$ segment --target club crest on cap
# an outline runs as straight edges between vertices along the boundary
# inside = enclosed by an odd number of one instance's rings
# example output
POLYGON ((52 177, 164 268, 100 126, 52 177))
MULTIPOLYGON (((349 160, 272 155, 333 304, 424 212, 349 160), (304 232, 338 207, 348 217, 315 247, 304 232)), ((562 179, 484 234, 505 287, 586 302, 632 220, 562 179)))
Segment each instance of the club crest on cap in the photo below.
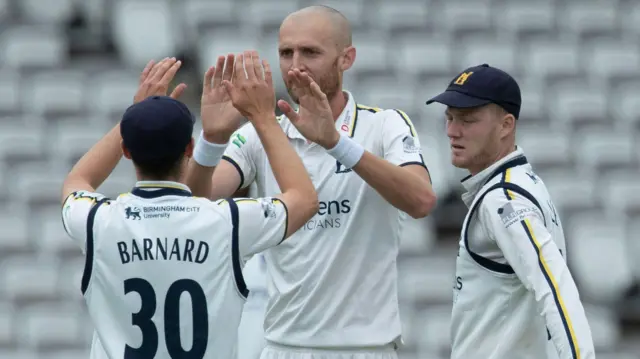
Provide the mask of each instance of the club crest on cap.
POLYGON ((474 72, 470 71, 468 72, 464 72, 458 76, 456 80, 455 79, 454 84, 462 86, 474 72))

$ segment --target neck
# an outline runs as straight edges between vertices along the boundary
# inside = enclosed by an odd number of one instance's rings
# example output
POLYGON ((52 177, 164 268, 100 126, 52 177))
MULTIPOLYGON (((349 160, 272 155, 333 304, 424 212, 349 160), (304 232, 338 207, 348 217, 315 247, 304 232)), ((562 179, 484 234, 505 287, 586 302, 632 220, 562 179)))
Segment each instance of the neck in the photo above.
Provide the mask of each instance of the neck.
POLYGON ((348 95, 341 90, 340 89, 330 100, 329 98, 329 103, 331 108, 334 119, 336 121, 346 106, 348 99, 348 95))
POLYGON ((141 174, 138 172, 136 177, 138 181, 162 182, 173 182, 182 183, 181 178, 181 176, 178 176, 172 175, 161 178, 148 176, 141 174))
POLYGON ((486 162, 482 165, 480 165, 473 169, 469 169, 472 176, 477 174, 501 160, 516 150, 516 146, 512 144, 508 147, 506 147, 497 152, 495 155, 490 157, 490 160, 486 162))

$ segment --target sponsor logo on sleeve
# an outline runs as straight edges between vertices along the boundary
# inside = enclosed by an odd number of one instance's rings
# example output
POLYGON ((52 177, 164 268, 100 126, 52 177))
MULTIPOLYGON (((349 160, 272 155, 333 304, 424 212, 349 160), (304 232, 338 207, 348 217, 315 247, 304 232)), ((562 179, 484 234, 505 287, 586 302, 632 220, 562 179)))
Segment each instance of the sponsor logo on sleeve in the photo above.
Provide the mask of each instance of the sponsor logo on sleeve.
POLYGON ((272 200, 268 199, 259 199, 259 202, 262 208, 263 212, 265 218, 276 218, 276 209, 275 205, 272 200))
POLYGON ((236 133, 236 134, 232 136, 232 143, 238 147, 239 148, 241 148, 246 142, 246 138, 239 133, 236 133))
POLYGON ((76 199, 90 199, 99 200, 103 198, 104 198, 104 196, 100 194, 86 191, 78 191, 73 194, 73 198, 76 199))
POLYGON ((523 220, 528 217, 532 217, 537 214, 538 210, 536 207, 530 207, 519 209, 518 210, 514 209, 512 203, 508 202, 497 210, 497 214, 498 213, 505 228, 508 228, 514 224, 519 222, 523 220))
POLYGON ((403 148, 405 153, 409 153, 413 154, 417 153, 421 153, 421 149, 417 144, 416 146, 415 139, 411 136, 405 136, 403 140, 402 139, 403 144, 403 148))

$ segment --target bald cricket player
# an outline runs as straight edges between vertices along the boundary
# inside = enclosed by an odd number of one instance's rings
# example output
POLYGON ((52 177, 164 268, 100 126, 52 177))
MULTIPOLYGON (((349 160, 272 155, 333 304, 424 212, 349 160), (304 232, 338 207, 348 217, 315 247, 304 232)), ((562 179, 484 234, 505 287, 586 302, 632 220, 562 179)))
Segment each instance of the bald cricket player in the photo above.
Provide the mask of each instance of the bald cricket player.
MULTIPOLYGON (((263 359, 327 358, 396 359, 398 346, 402 343, 397 292, 397 260, 401 211, 415 218, 426 217, 435 206, 436 200, 416 132, 408 116, 399 109, 384 109, 358 104, 353 94, 342 88, 344 72, 350 69, 356 59, 349 22, 340 12, 326 6, 312 6, 288 15, 280 27, 278 46, 280 67, 289 95, 297 110, 284 99, 276 103, 284 114, 277 121, 302 159, 316 188, 320 203, 318 213, 288 240, 264 253, 267 272, 268 301, 264 321, 266 346, 261 355, 263 359)), ((220 106, 209 110, 217 111, 216 122, 203 125, 203 133, 199 140, 211 147, 228 144, 223 160, 215 167, 194 161, 190 165, 189 185, 197 195, 218 198, 226 197, 255 183, 258 195, 268 195, 279 191, 254 125, 248 124, 238 129, 243 115, 221 101, 220 106)), ((245 68, 251 65, 257 53, 248 51, 235 57, 235 62, 243 60, 245 68)), ((222 74, 225 86, 231 86, 231 74, 222 74)), ((224 66, 225 58, 219 57, 218 67, 224 66)))

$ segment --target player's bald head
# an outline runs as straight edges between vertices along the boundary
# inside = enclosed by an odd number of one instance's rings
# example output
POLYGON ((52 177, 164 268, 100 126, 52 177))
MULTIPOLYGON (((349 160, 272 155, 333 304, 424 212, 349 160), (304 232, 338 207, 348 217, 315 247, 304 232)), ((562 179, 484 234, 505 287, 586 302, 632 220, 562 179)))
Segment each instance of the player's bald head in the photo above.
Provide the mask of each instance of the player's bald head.
POLYGON ((287 16, 283 22, 280 29, 282 30, 284 26, 288 26, 300 21, 319 21, 328 23, 328 30, 332 32, 332 37, 337 47, 341 49, 352 45, 352 36, 351 27, 347 18, 339 11, 331 7, 323 5, 313 5, 294 12, 287 16))

